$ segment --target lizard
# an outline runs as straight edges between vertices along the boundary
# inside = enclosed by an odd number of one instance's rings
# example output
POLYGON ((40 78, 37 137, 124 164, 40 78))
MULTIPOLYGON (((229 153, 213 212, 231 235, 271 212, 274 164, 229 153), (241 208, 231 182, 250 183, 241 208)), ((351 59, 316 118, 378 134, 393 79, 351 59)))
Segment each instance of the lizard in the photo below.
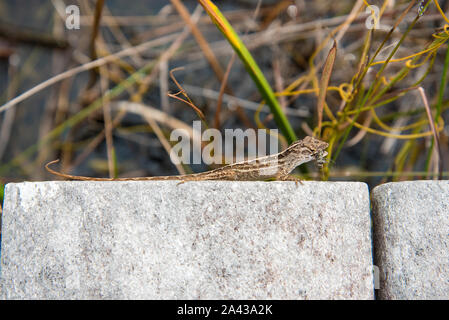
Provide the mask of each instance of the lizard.
POLYGON ((144 177, 118 178, 100 178, 72 175, 55 171, 48 166, 58 162, 60 160, 54 160, 46 164, 45 167, 50 173, 72 180, 93 181, 136 181, 159 180, 181 180, 182 182, 189 181, 216 180, 249 181, 265 180, 274 178, 276 180, 292 180, 289 175, 297 166, 314 160, 320 168, 326 162, 325 157, 329 154, 325 151, 328 147, 328 143, 307 135, 304 139, 296 141, 284 150, 276 154, 260 157, 250 160, 238 162, 205 172, 182 175, 144 177))

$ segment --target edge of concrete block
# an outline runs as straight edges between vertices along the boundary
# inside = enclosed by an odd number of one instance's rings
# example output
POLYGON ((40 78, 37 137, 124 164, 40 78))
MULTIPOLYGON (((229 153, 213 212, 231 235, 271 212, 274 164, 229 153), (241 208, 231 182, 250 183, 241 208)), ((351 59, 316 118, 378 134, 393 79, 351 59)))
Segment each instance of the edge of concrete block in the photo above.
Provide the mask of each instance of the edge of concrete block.
POLYGON ((449 228, 449 201, 449 181, 420 180, 416 181, 393 182, 376 186, 371 192, 372 214, 373 224, 374 264, 379 267, 380 288, 377 292, 378 299, 447 299, 449 295, 449 281, 443 277, 444 273, 449 274, 449 238, 447 232, 449 228), (446 196, 446 204, 443 204, 446 196))

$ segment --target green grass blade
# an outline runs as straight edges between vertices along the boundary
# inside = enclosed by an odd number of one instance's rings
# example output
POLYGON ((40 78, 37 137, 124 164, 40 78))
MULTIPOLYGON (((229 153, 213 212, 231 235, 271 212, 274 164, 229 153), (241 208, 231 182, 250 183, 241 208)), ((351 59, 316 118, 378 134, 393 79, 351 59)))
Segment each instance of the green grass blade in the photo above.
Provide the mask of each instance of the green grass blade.
MULTIPOLYGON (((438 120, 441 114, 442 105, 443 101, 444 91, 446 85, 447 79, 447 71, 449 67, 449 48, 448 46, 446 53, 443 70, 440 83, 438 95, 438 98, 436 106, 436 111, 435 120, 438 124, 438 120)), ((435 142, 432 136, 431 144, 426 159, 425 167, 425 171, 428 172, 429 167, 430 163, 430 159, 433 151, 433 147, 435 142)))

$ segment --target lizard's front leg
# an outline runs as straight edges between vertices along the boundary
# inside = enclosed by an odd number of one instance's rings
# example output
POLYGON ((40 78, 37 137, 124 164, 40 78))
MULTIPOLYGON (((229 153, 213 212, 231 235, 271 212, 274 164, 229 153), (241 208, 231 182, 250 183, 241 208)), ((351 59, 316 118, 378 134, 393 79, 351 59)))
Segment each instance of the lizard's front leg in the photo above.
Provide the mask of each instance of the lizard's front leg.
POLYGON ((303 182, 298 177, 292 176, 288 174, 277 177, 277 180, 284 181, 295 181, 295 184, 298 188, 299 184, 298 184, 299 182, 302 186, 303 184, 303 182))

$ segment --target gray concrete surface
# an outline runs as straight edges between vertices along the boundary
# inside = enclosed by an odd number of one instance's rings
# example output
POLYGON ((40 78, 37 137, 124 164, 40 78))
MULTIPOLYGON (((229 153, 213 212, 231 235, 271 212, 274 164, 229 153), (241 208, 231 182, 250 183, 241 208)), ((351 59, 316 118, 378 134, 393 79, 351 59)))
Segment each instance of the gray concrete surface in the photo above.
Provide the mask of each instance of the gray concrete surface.
POLYGON ((374 229, 374 240, 375 264, 379 267, 380 285, 378 292, 378 298, 383 299, 449 299, 449 181, 409 181, 407 182, 389 183, 381 185, 373 189, 372 194, 374 229))
POLYGON ((7 184, 4 207, 1 267, 1 280, 4 287, 4 297, 8 299, 287 299, 373 299, 372 261, 368 188, 365 183, 339 182, 309 182, 296 186, 294 182, 188 182, 178 185, 176 181, 150 181, 146 182, 51 182, 7 184))

